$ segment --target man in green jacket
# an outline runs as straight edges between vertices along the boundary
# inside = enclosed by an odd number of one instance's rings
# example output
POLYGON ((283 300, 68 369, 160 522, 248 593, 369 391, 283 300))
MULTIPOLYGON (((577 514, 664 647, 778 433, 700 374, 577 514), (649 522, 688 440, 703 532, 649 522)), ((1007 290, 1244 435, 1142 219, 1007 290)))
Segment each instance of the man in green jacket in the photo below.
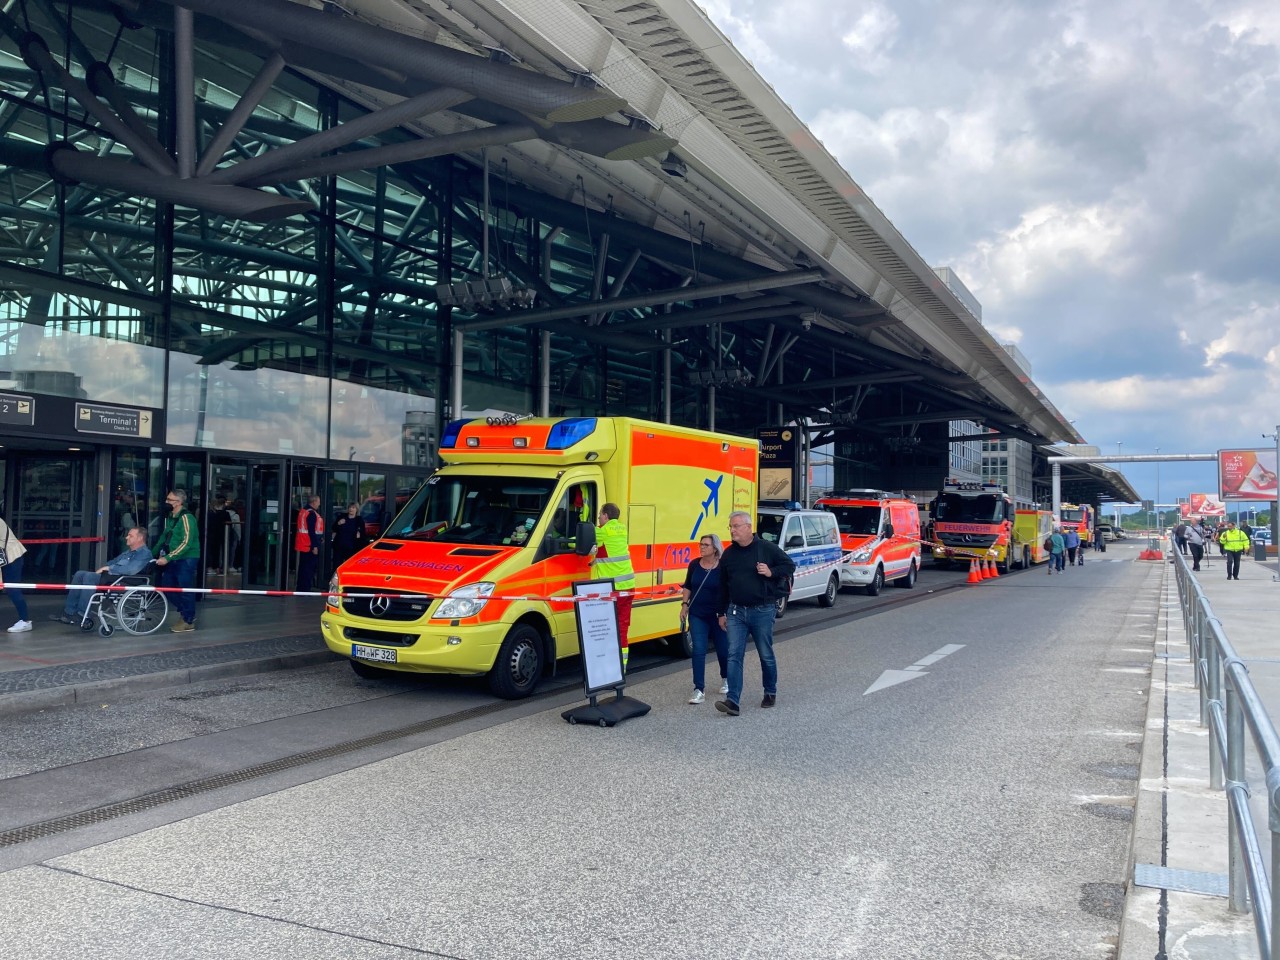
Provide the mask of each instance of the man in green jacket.
POLYGON ((620 508, 611 501, 602 505, 597 519, 599 531, 597 555, 589 561, 593 568, 593 576, 600 579, 609 578, 613 580, 617 626, 624 674, 628 663, 628 638, 633 596, 636 584, 634 571, 630 557, 627 527, 620 521, 620 508))
POLYGON ((1249 545, 1250 539, 1243 531, 1237 529, 1233 521, 1227 520, 1224 529, 1219 533, 1218 540, 1226 558, 1227 576, 1229 580, 1239 580, 1239 571, 1242 555, 1249 545))
MULTIPOLYGON (((195 518, 186 507, 187 493, 181 488, 170 491, 165 500, 172 511, 156 544, 156 563, 161 572, 160 587, 179 587, 185 590, 194 586, 198 562, 201 555, 198 526, 195 518)), ((175 592, 168 595, 181 617, 171 628, 172 632, 188 632, 194 630, 195 602, 193 595, 186 592, 175 592)))

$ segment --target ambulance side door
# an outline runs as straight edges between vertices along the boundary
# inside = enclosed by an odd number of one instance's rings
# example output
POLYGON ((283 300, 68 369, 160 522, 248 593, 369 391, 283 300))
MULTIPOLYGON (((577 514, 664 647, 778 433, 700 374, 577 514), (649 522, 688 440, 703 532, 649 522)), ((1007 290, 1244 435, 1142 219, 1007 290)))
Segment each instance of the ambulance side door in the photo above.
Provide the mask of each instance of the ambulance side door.
MULTIPOLYGON (((582 556, 575 552, 577 527, 580 522, 589 522, 594 528, 600 505, 597 483, 584 479, 562 490, 553 510, 544 540, 547 545, 540 554, 546 553, 553 540, 561 550, 540 560, 543 596, 548 597, 571 595, 573 581, 592 578, 589 556, 582 556), (576 493, 581 494, 581 503, 577 503, 576 493)), ((554 633, 558 658, 570 655, 579 649, 576 615, 572 603, 549 602, 549 615, 554 633)))

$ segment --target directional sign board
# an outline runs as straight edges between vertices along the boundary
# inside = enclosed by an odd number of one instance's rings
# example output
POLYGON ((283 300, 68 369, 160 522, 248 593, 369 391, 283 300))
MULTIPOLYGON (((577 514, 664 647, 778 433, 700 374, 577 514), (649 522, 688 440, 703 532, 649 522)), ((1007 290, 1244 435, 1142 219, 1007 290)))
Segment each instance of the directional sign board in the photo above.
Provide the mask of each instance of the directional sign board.
POLYGON ((34 426, 35 403, 33 397, 4 393, 0 393, 0 424, 14 426, 34 426))
POLYGON ((150 411, 134 408, 127 408, 76 402, 75 427, 77 432, 141 438, 148 439, 152 437, 152 416, 150 411))

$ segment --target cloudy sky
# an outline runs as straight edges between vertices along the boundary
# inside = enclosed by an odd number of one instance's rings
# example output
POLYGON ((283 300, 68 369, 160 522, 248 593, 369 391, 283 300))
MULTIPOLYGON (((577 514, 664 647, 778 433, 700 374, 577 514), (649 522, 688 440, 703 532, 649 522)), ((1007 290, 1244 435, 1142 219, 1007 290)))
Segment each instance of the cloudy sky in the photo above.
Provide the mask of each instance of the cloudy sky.
MULTIPOLYGON (((702 0, 710 15, 929 263, 952 266, 983 305, 985 324, 1003 342, 1015 342, 1031 363, 1033 378, 1086 438, 1108 453, 1205 453, 1225 447, 1267 447, 1280 415, 1280 3, 1271 0, 1054 0, 1010 2, 891 0, 702 0)), ((1218 489, 1213 463, 1161 466, 1160 499, 1218 489)), ((1156 497, 1154 465, 1123 468, 1143 497, 1156 497)))

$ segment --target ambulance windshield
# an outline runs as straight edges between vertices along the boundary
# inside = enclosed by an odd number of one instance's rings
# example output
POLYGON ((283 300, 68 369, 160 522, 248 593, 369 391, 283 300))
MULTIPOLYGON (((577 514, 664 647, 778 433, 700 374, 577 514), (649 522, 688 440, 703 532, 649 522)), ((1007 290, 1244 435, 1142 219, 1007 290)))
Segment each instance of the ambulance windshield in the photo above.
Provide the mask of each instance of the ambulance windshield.
POLYGON ((822 508, 833 514, 836 518, 840 533, 844 535, 874 535, 879 532, 882 509, 878 506, 841 506, 827 505, 822 508))
POLYGON ((453 474, 445 475, 437 474, 424 485, 390 525, 384 536, 395 539, 409 539, 491 546, 523 546, 541 521, 554 487, 552 480, 453 474))
POLYGON ((945 491, 938 496, 934 511, 934 521, 957 522, 998 523, 1005 518, 1005 508, 1003 498, 990 494, 967 496, 945 491))

